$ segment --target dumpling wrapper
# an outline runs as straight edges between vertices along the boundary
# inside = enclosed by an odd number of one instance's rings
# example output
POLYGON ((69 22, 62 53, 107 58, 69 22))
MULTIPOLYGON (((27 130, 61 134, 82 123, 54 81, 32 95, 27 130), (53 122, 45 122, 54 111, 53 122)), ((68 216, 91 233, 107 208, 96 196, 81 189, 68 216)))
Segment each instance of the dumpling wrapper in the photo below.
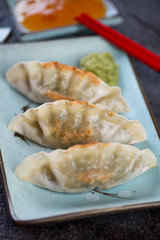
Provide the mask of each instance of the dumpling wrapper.
POLYGON ((93 144, 80 145, 76 145, 66 150, 59 149, 49 153, 41 152, 31 155, 24 160, 16 167, 15 174, 21 179, 27 181, 44 188, 59 192, 77 193, 81 192, 85 192, 95 188, 104 189, 108 189, 123 184, 128 181, 143 173, 147 170, 153 167, 156 167, 157 163, 156 158, 152 152, 148 149, 141 151, 137 148, 133 146, 117 143, 112 143, 108 144, 102 143, 91 143, 93 144))
POLYGON ((135 120, 129 120, 101 106, 90 104, 88 102, 80 101, 76 101, 61 100, 50 103, 46 103, 36 108, 29 109, 24 113, 17 115, 10 123, 8 128, 12 131, 14 131, 39 144, 47 147, 56 148, 66 148, 73 145, 78 144, 82 144, 94 142, 116 142, 132 144, 142 141, 146 140, 146 136, 145 129, 139 121, 135 120))
POLYGON ((129 108, 126 102, 121 94, 121 89, 118 87, 110 87, 92 73, 81 70, 76 67, 62 64, 57 62, 50 62, 44 63, 37 61, 31 62, 22 62, 18 63, 8 70, 6 74, 6 79, 15 89, 19 91, 31 100, 38 103, 43 103, 51 101, 63 99, 72 100, 82 100, 87 101, 94 104, 100 103, 105 105, 111 110, 118 113, 123 112, 128 112, 129 108))

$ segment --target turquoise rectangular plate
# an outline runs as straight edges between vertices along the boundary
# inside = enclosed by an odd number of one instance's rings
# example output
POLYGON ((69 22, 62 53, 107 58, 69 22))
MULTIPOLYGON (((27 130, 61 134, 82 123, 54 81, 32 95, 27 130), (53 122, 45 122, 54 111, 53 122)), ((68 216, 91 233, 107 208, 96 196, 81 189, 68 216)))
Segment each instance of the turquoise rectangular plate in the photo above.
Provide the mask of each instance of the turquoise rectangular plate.
MULTIPOLYGON (((0 59, 0 130, 1 128, 0 141, 1 151, 2 155, 0 164, 7 198, 9 205, 10 213, 14 221, 19 224, 28 224, 64 220, 89 216, 111 212, 136 209, 145 207, 160 206, 160 147, 158 133, 145 101, 128 56, 123 52, 114 47, 106 41, 97 36, 95 37, 84 37, 64 40, 60 40, 32 43, 5 45, 0 47, 1 58, 0 59), (158 167, 149 170, 142 175, 123 185, 116 187, 104 192, 118 194, 121 198, 115 198, 97 193, 93 193, 89 192, 80 194, 70 194, 58 193, 43 189, 21 180, 16 177, 14 173, 15 168, 23 159, 29 155, 45 148, 30 142, 27 144, 19 138, 15 137, 13 133, 8 130, 8 125, 15 115, 22 112, 22 108, 28 104, 29 100, 24 97, 9 86, 5 80, 5 72, 14 64, 20 61, 30 61, 34 60, 47 61, 58 61, 62 63, 71 65, 78 66, 79 61, 83 56, 96 51, 102 52, 107 51, 112 53, 116 61, 119 65, 119 85, 122 89, 122 93, 130 107, 130 112, 124 115, 129 119, 136 119, 142 122, 147 132, 148 140, 142 143, 135 145, 141 149, 149 148, 153 151, 157 158, 158 163, 158 167)), ((35 106, 33 103, 29 106, 35 106)), ((50 151, 50 149, 45 150, 50 151)))
MULTIPOLYGON (((69 25, 65 27, 61 27, 47 30, 34 32, 30 32, 25 29, 22 25, 18 23, 16 15, 14 9, 15 3, 16 5, 17 0, 5 0, 8 6, 13 18, 14 23, 17 28, 19 35, 21 41, 32 41, 34 40, 45 39, 60 36, 66 36, 64 35, 79 33, 85 30, 86 30, 86 28, 80 24, 77 24, 69 25)), ((107 8, 106 14, 105 18, 101 19, 101 23, 102 22, 110 26, 114 26, 121 23, 123 20, 118 10, 112 2, 111 0, 104 0, 104 2, 107 8)))

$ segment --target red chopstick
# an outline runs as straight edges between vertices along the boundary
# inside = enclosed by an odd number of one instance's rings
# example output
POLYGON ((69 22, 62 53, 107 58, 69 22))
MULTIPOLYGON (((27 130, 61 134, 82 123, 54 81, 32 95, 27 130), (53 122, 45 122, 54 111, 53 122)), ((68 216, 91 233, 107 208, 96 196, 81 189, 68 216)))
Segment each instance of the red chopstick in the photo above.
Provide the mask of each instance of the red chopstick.
POLYGON ((111 28, 107 26, 92 18, 86 14, 81 14, 81 16, 76 17, 76 19, 92 30, 111 42, 120 48, 125 51, 129 54, 141 61, 150 67, 159 72, 160 72, 160 56, 159 56, 147 49, 142 46, 134 41, 128 38, 122 34, 111 28))
POLYGON ((91 22, 92 22, 99 27, 103 29, 109 33, 113 35, 112 36, 118 37, 118 39, 123 41, 131 45, 132 43, 132 46, 138 50, 149 56, 153 58, 155 58, 155 60, 160 61, 160 56, 159 56, 147 49, 142 46, 134 41, 128 38, 122 34, 115 30, 107 26, 106 26, 100 22, 99 22, 96 20, 92 18, 88 15, 84 13, 83 12, 81 16, 87 19, 91 22))

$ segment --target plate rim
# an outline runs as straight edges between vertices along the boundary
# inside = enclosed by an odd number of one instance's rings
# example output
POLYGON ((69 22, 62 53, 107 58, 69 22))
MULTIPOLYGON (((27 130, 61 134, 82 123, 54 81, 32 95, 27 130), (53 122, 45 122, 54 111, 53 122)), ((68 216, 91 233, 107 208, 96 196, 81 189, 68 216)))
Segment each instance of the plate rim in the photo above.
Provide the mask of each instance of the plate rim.
MULTIPOLYGON (((63 221, 78 219, 94 216, 102 215, 110 213, 117 213, 124 212, 130 210, 137 210, 141 209, 159 207, 160 205, 160 201, 137 204, 126 205, 114 207, 98 209, 87 210, 70 213, 53 216, 24 220, 21 219, 16 216, 12 202, 8 186, 7 181, 3 160, 2 154, 0 148, 0 170, 2 177, 2 181, 4 188, 4 192, 6 197, 8 210, 11 217, 13 221, 16 225, 32 225, 44 223, 58 222, 63 221)), ((136 79, 145 102, 148 110, 153 122, 154 126, 155 126, 158 137, 160 138, 160 130, 158 126, 155 118, 145 93, 138 74, 136 70, 131 57, 127 54, 127 56, 133 70, 136 79)), ((31 42, 29 43, 25 43, 28 44, 32 44, 31 42)), ((73 37, 69 39, 75 39, 73 37)), ((17 43, 18 46, 21 43, 17 43)), ((15 44, 9 44, 11 45, 9 46, 13 45, 15 44)), ((77 37, 77 38, 81 38, 82 37, 77 37)), ((3 45, 2 48, 4 47, 3 45)))

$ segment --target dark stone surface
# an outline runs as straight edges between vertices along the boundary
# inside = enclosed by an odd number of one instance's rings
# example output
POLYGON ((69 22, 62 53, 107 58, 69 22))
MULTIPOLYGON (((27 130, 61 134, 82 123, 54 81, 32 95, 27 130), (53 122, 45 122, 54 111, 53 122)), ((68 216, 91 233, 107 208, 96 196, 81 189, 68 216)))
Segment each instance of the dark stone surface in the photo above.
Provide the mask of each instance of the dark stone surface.
MULTIPOLYGON (((17 240, 34 240, 71 239, 75 240, 82 239, 97 239, 101 240, 105 239, 109 240, 116 239, 120 240, 131 239, 160 239, 160 208, 133 211, 129 211, 125 213, 112 214, 78 220, 59 223, 54 223, 42 225, 22 227, 14 225, 8 212, 2 181, 0 175, 0 240, 12 239, 17 240)), ((136 1, 128 0, 114 0, 124 18, 124 23, 114 28, 138 42, 149 49, 160 55, 160 0, 140 0, 136 1)), ((158 125, 160 128, 160 75, 137 60, 133 59, 134 64, 154 115, 158 125)), ((0 0, 0 27, 5 26, 12 26, 12 33, 7 40, 8 43, 18 42, 18 37, 14 28, 14 24, 11 19, 9 13, 3 0, 0 0)))

